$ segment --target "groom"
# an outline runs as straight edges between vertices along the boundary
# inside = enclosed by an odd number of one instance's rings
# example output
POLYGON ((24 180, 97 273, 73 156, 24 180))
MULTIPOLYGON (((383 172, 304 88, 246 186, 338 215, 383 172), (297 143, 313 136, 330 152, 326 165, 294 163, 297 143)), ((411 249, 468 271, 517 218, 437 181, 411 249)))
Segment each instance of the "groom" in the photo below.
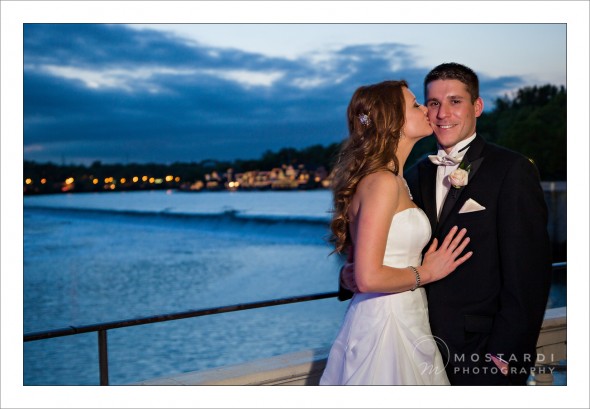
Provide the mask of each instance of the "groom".
MULTIPOLYGON (((536 344, 548 299, 551 271, 550 243, 547 231, 547 209, 535 164, 522 155, 488 143, 476 134, 476 119, 483 112, 483 101, 479 95, 478 77, 470 68, 454 63, 444 63, 432 69, 423 81, 428 115, 438 143, 438 153, 420 161, 405 173, 415 203, 424 210, 431 223, 432 237, 441 242, 452 227, 466 228, 471 241, 466 251, 473 250, 473 256, 446 278, 426 286, 431 328, 443 357, 450 382, 454 385, 524 385, 536 359, 536 344)), ((355 288, 352 267, 343 268, 341 280, 347 288, 355 288)))

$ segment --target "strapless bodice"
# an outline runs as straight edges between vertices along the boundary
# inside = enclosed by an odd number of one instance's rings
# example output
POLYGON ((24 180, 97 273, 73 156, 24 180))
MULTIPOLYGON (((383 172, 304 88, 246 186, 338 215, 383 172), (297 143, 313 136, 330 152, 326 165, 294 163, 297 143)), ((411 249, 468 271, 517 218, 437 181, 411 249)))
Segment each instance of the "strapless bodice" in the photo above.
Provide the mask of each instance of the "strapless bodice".
POLYGON ((422 258, 422 251, 430 239, 431 233, 431 229, 429 220, 425 213, 419 208, 408 208, 394 215, 389 231, 384 258, 384 265, 403 268, 411 265, 416 266, 421 264, 422 258))

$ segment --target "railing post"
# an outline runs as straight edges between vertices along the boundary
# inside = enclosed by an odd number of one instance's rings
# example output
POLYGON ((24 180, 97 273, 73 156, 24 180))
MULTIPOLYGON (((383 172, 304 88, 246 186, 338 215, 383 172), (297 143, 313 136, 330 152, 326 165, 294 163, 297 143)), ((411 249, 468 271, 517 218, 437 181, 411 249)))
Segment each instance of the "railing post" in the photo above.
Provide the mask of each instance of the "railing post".
POLYGON ((108 355, 107 348, 108 350, 107 339, 107 330, 99 330, 98 333, 99 362, 100 376, 100 386, 109 386, 108 365, 108 355))

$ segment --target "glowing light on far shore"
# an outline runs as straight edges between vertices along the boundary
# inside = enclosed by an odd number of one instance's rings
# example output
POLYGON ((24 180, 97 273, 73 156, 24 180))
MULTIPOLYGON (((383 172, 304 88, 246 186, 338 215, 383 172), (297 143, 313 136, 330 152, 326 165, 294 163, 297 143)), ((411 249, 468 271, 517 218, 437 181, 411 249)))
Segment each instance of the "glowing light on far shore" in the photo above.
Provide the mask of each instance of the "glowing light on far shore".
POLYGON ((94 178, 93 180, 93 184, 95 185, 99 183, 99 182, 98 178, 94 178))
POLYGON ((134 176, 132 180, 133 180, 134 183, 137 183, 139 179, 137 176, 134 176))
POLYGON ((165 178, 166 182, 170 182, 175 178, 171 175, 167 175, 165 178))
POLYGON ((120 181, 121 185, 122 184, 126 183, 126 178, 121 178, 120 181))
POLYGON ((180 182, 180 177, 178 176, 177 177, 176 176, 174 180, 176 181, 174 182, 180 182))
POLYGON ((74 178, 72 177, 70 177, 65 180, 66 185, 69 185, 73 183, 74 182, 74 178))
POLYGON ((143 176, 142 179, 143 183, 144 182, 148 181, 148 176, 143 176))
POLYGON ((47 182, 46 178, 42 178, 41 180, 41 184, 45 184, 47 182))
POLYGON ((155 182, 155 178, 151 177, 150 179, 149 177, 149 183, 152 184, 155 182))
POLYGON ((25 184, 30 185, 28 184, 32 184, 32 180, 31 178, 27 178, 25 181, 25 184))

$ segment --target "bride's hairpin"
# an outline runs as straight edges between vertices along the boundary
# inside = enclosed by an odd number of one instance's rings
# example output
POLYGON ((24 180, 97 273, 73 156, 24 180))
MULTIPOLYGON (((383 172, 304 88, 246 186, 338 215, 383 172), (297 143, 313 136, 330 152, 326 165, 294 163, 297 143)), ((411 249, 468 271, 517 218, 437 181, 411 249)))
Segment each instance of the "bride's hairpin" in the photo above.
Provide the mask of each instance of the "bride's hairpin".
POLYGON ((363 113, 358 115, 360 122, 360 123, 366 127, 370 126, 371 122, 370 118, 369 118, 368 114, 365 114, 363 113))

